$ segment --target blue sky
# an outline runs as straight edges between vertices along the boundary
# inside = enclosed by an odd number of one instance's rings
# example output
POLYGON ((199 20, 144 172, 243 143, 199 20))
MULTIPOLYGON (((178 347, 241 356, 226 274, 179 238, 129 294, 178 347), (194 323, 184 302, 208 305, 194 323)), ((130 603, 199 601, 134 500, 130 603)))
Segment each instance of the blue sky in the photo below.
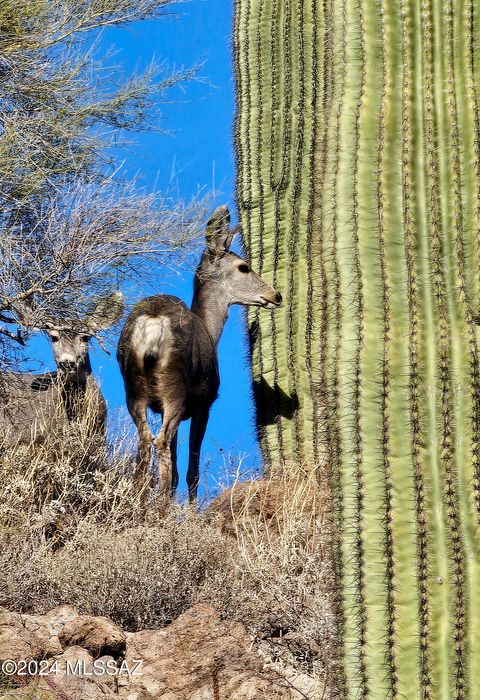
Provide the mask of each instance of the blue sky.
MULTIPOLYGON (((161 126, 174 134, 148 133, 136 134, 128 147, 117 154, 124 162, 123 175, 140 176, 140 184, 148 189, 164 190, 175 185, 182 198, 189 199, 201 189, 218 193, 211 207, 228 202, 232 213, 232 222, 236 221, 234 194, 235 167, 233 145, 234 91, 231 42, 233 4, 228 0, 192 0, 175 6, 176 16, 138 23, 127 28, 104 31, 101 47, 116 49, 115 61, 127 76, 132 70, 145 68, 154 57, 165 61, 171 69, 203 63, 200 73, 202 80, 187 85, 184 92, 176 88, 165 96, 169 103, 161 106, 162 117, 161 126)), ((217 481, 225 482, 224 460, 229 453, 236 459, 243 454, 243 468, 258 469, 261 459, 255 434, 243 315, 240 307, 232 307, 219 347, 221 385, 219 398, 213 407, 203 446, 202 461, 208 472, 209 491, 213 490, 217 481)), ((96 346, 91 351, 95 375, 100 377, 102 388, 112 411, 124 405, 123 385, 113 352, 110 358, 96 346)), ((156 290, 135 290, 138 298, 154 293, 176 294, 187 303, 191 302, 192 275, 183 271, 178 277, 160 270, 156 290)), ((188 442, 188 424, 183 423, 179 435, 180 490, 184 490, 188 442)), ((54 367, 47 341, 35 344, 36 351, 45 361, 48 368, 54 367)))

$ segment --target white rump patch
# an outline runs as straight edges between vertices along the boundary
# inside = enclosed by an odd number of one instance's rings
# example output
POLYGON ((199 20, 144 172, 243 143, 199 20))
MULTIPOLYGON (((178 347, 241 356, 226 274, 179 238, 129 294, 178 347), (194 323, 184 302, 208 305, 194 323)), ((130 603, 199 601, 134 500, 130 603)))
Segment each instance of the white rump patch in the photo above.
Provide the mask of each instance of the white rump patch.
POLYGON ((137 318, 131 339, 131 345, 137 356, 141 362, 148 358, 160 360, 163 362, 167 360, 172 343, 172 339, 170 319, 164 316, 153 317, 148 315, 142 315, 137 318))

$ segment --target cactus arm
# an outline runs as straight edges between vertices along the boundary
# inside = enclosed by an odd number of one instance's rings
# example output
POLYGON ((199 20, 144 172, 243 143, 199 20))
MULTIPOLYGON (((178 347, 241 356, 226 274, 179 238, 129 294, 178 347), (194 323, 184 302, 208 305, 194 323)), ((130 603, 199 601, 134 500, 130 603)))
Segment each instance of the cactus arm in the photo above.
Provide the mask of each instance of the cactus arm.
MULTIPOLYGON (((263 3, 252 0, 238 3, 236 26, 238 33, 234 47, 237 66, 237 118, 236 123, 239 167, 238 174, 238 197, 246 248, 252 259, 256 261, 260 271, 263 265, 263 256, 258 254, 264 248, 263 213, 264 202, 262 183, 262 173, 259 164, 261 160, 261 143, 263 112, 263 94, 265 86, 261 80, 261 68, 258 64, 258 41, 260 16, 263 12, 263 3)), ((258 311, 254 311, 249 314, 251 334, 251 344, 252 366, 262 376, 268 385, 273 385, 274 381, 272 346, 263 342, 264 330, 258 311)), ((270 459, 269 445, 266 440, 263 446, 267 459, 270 459)))
POLYGON ((325 243, 325 221, 323 203, 323 189, 326 168, 329 114, 332 95, 332 73, 331 69, 333 26, 329 32, 324 30, 326 26, 331 26, 332 18, 332 8, 329 0, 312 0, 311 5, 312 39, 311 44, 311 124, 312 134, 308 156, 309 177, 308 182, 309 191, 306 215, 306 238, 305 257, 307 269, 306 274, 306 304, 304 344, 305 348, 305 369, 308 379, 308 390, 313 399, 311 417, 313 421, 312 432, 313 455, 316 462, 325 461, 326 455, 325 441, 321 437, 318 427, 322 420, 326 431, 325 396, 325 373, 327 344, 328 294, 324 257, 321 251, 325 243), (314 278, 317 271, 314 261, 317 250, 320 250, 318 269, 319 285, 315 284, 314 278), (314 313, 316 293, 319 295, 320 318, 314 313), (319 60, 321 49, 322 32, 323 34, 323 61, 319 60), (323 102, 320 109, 320 98, 322 94, 322 79, 323 81, 323 102), (319 358, 315 352, 318 339, 319 358), (322 121, 325 126, 322 138, 321 131, 322 121), (319 160, 322 165, 318 169, 319 160))
MULTIPOLYGON (((281 261, 287 259, 287 248, 286 231, 289 225, 286 203, 290 190, 292 142, 294 126, 293 115, 294 96, 293 91, 295 66, 292 55, 292 35, 294 31, 292 0, 277 0, 276 5, 272 12, 272 26, 277 26, 277 38, 272 50, 274 54, 272 65, 276 65, 277 75, 283 75, 281 88, 277 95, 276 87, 272 85, 272 96, 273 108, 271 125, 272 131, 272 147, 270 153, 270 193, 274 203, 272 227, 274 234, 273 256, 274 266, 274 284, 284 292, 285 301, 284 306, 272 321, 272 339, 276 349, 276 357, 281 356, 280 364, 275 366, 275 387, 279 386, 287 397, 292 396, 295 378, 286 371, 289 361, 288 326, 291 319, 288 314, 292 307, 292 299, 287 299, 288 269, 281 261)), ((279 416, 277 420, 275 437, 269 438, 278 442, 282 459, 286 458, 291 441, 293 426, 284 422, 279 416)), ((281 417, 283 405, 282 397, 276 393, 274 398, 276 414, 281 417)), ((298 456, 298 447, 289 454, 298 456)))
MULTIPOLYGON (((252 232, 248 248, 250 257, 257 262, 256 266, 260 274, 271 273, 272 263, 272 245, 265 223, 272 218, 273 202, 266 194, 267 190, 266 181, 269 175, 269 157, 268 140, 264 138, 270 110, 269 95, 264 77, 270 63, 268 51, 268 32, 263 32, 263 26, 270 21, 271 3, 264 0, 260 0, 251 5, 252 10, 249 22, 250 69, 253 80, 259 92, 255 106, 251 113, 251 122, 250 133, 252 156, 252 179, 255 189, 258 193, 258 204, 252 203, 251 219, 252 227, 258 231, 256 235, 252 232)), ((258 333, 254 353, 254 360, 259 372, 269 386, 274 386, 278 381, 277 336, 274 318, 263 318, 260 310, 252 310, 250 314, 258 333), (267 344, 263 339, 271 336, 272 342, 267 344)), ((281 432, 277 431, 279 456, 283 458, 283 445, 281 432)), ((276 451, 274 445, 270 445, 265 437, 266 448, 269 460, 276 451)))
MULTIPOLYGON (((286 86, 285 81, 277 79, 285 74, 282 54, 277 49, 278 45, 282 43, 281 22, 281 0, 272 0, 270 19, 271 23, 270 32, 272 39, 270 46, 270 66, 266 75, 270 77, 270 118, 269 176, 268 187, 272 194, 271 219, 267 221, 273 232, 272 264, 273 268, 273 284, 277 289, 279 285, 281 227, 279 215, 280 207, 280 196, 278 192, 274 192, 274 184, 282 169, 284 160, 286 156, 285 147, 280 142, 285 133, 281 128, 283 122, 281 112, 285 101, 288 109, 290 103, 288 94, 284 94, 285 89, 290 90, 290 83, 286 86)), ((278 443, 278 455, 285 460, 282 426, 278 419, 275 428, 275 434, 270 436, 264 431, 264 443, 273 440, 278 443)), ((277 316, 272 318, 271 332, 273 355, 277 357, 280 350, 278 339, 277 316)), ((274 365, 274 387, 280 384, 278 363, 274 365)), ((281 409, 280 398, 275 396, 275 413, 280 415, 281 409)), ((283 319, 278 319, 281 327, 283 319)), ((286 55, 285 60, 289 61, 290 57, 286 55)))
MULTIPOLYGON (((289 183, 289 176, 291 151, 292 109, 292 83, 291 29, 290 20, 292 11, 290 2, 285 3, 281 0, 275 0, 272 4, 271 25, 272 41, 271 74, 270 87, 271 91, 270 152, 269 183, 270 193, 273 203, 273 215, 270 224, 273 231, 273 282, 276 287, 284 289, 285 281, 285 270, 280 261, 285 258, 284 237, 285 220, 284 207, 285 193, 289 183)), ((288 364, 288 350, 285 341, 287 319, 283 308, 279 314, 272 318, 271 337, 276 359, 282 352, 281 365, 275 361, 274 387, 280 386, 287 396, 291 396, 291 378, 280 378, 281 369, 288 364)), ((264 431, 264 442, 275 441, 278 445, 278 454, 282 461, 286 459, 285 438, 288 444, 291 426, 287 426, 287 435, 285 436, 280 416, 282 412, 282 398, 276 390, 273 398, 276 417, 275 431, 264 431)))
MULTIPOLYGON (((312 190, 316 185, 310 166, 318 147, 316 123, 321 123, 322 75, 315 58, 317 44, 324 41, 324 6, 316 0, 249 0, 238 2, 234 44, 238 91, 236 133, 238 144, 238 200, 247 249, 254 267, 283 293, 285 303, 274 315, 252 310, 249 314, 252 360, 258 429, 267 462, 272 468, 290 458, 302 462, 312 457, 321 427, 315 412, 315 389, 318 384, 318 361, 312 362, 312 349, 318 345, 319 294, 314 292, 318 274, 318 265, 307 251, 317 233, 314 226, 312 190)), ((311 459, 312 469, 317 465, 311 459)))
MULTIPOLYGON (((315 257, 308 258, 307 253, 314 235, 311 207, 315 181, 311 166, 321 145, 320 129, 326 117, 319 104, 323 86, 324 104, 328 103, 328 87, 319 82, 321 75, 328 75, 328 64, 322 62, 323 70, 319 72, 315 52, 318 42, 325 42, 324 27, 329 21, 327 5, 322 6, 315 0, 308 2, 297 0, 297 12, 300 19, 298 41, 299 50, 298 65, 304 78, 299 103, 300 110, 298 131, 299 135, 294 174, 293 202, 297 202, 292 219, 292 231, 294 235, 291 260, 297 261, 290 268, 290 279, 296 301, 291 315, 295 320, 289 354, 290 371, 295 379, 294 391, 302 398, 303 410, 295 412, 294 440, 303 446, 299 454, 300 460, 307 455, 315 457, 318 452, 318 436, 321 426, 319 416, 316 415, 315 388, 318 367, 311 364, 312 352, 317 354, 319 345, 317 324, 324 314, 321 307, 321 294, 322 284, 314 281, 320 276, 318 261, 315 257), (314 284, 317 288, 313 294, 314 284)), ((321 244, 317 237, 315 241, 315 250, 321 244)), ((317 162, 322 160, 317 155, 317 162)))
MULTIPOLYGON (((269 171, 271 183, 270 195, 274 204, 272 225, 274 237, 272 253, 275 272, 274 282, 283 293, 284 302, 280 312, 271 319, 272 324, 266 332, 266 336, 271 335, 276 351, 273 387, 279 387, 285 397, 298 397, 297 384, 297 371, 292 371, 292 361, 295 314, 297 301, 291 278, 293 274, 292 242, 296 233, 292 227, 292 190, 293 160, 296 144, 297 130, 303 131, 296 119, 296 112, 301 94, 299 83, 303 83, 304 75, 298 70, 297 37, 300 20, 294 0, 279 2, 280 18, 278 39, 273 49, 278 68, 281 72, 283 87, 276 106, 275 121, 275 136, 281 156, 275 163, 275 151, 270 152, 272 160, 269 171)), ((285 404, 283 397, 275 391, 275 409, 278 415, 275 434, 266 437, 280 446, 280 459, 285 460, 287 454, 294 459, 299 459, 301 449, 298 437, 298 415, 291 416, 289 421, 282 420, 285 404)), ((276 23, 272 12, 271 23, 276 23)))
MULTIPOLYGON (((304 27, 305 17, 303 0, 291 0, 292 4, 292 63, 295 67, 296 79, 292 79, 293 123, 293 146, 290 177, 291 195, 286 202, 286 216, 289 223, 286 233, 287 258, 290 262, 285 282, 286 297, 285 302, 287 315, 286 334, 287 355, 286 360, 287 371, 291 381, 291 394, 299 396, 299 375, 300 366, 303 362, 304 354, 298 355, 296 344, 296 318, 300 310, 297 280, 297 273, 302 274, 304 269, 304 257, 299 254, 300 222, 300 211, 302 204, 302 168, 305 144, 305 111, 306 107, 305 92, 306 66, 304 27)), ((291 422, 292 444, 298 447, 293 452, 296 458, 300 459, 300 414, 296 411, 291 422)), ((304 402, 304 395, 300 399, 304 402)))

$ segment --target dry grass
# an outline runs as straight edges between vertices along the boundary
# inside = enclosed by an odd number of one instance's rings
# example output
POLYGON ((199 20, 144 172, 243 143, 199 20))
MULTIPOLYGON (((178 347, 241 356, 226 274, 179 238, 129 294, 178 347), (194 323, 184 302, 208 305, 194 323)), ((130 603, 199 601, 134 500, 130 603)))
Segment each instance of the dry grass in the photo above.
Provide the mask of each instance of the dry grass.
POLYGON ((4 447, 1 463, 2 489, 0 496, 0 605, 19 611, 42 613, 63 602, 76 606, 84 613, 107 615, 128 630, 166 625, 196 602, 212 603, 224 618, 240 620, 255 637, 267 661, 277 668, 286 669, 309 697, 330 697, 317 694, 335 668, 334 657, 335 640, 333 578, 329 549, 328 495, 296 468, 274 478, 236 485, 201 514, 178 505, 162 518, 155 493, 148 492, 145 500, 131 479, 130 446, 120 439, 114 450, 99 441, 85 440, 80 426, 75 426, 39 446, 4 447))

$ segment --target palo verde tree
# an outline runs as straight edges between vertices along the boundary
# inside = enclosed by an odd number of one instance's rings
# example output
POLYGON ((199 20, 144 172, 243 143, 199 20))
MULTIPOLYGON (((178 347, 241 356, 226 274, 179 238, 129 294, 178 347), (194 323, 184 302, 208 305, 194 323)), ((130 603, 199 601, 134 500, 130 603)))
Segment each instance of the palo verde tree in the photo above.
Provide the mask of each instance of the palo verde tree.
POLYGON ((141 267, 143 275, 148 275, 149 263, 162 261, 195 235, 200 205, 185 206, 166 197, 147 195, 119 177, 115 161, 106 155, 114 135, 158 126, 158 107, 166 90, 194 76, 196 68, 170 73, 153 63, 145 72, 118 80, 121 72, 108 55, 96 59, 98 32, 104 27, 118 26, 139 20, 162 16, 176 0, 4 0, 0 7, 0 310, 3 359, 8 356, 8 341, 21 340, 30 328, 41 327, 43 321, 84 315, 95 297, 107 293, 116 282, 141 267))
POLYGON ((328 0, 236 0, 235 49, 238 106, 237 135, 239 207, 253 264, 274 277, 274 284, 287 298, 284 314, 258 319, 253 348, 253 369, 258 388, 257 404, 266 458, 276 460, 325 455, 331 467, 343 640, 344 696, 351 698, 480 698, 480 384, 477 327, 480 299, 480 6, 471 0, 328 0), (286 416, 285 397, 299 397, 293 417, 286 416))

